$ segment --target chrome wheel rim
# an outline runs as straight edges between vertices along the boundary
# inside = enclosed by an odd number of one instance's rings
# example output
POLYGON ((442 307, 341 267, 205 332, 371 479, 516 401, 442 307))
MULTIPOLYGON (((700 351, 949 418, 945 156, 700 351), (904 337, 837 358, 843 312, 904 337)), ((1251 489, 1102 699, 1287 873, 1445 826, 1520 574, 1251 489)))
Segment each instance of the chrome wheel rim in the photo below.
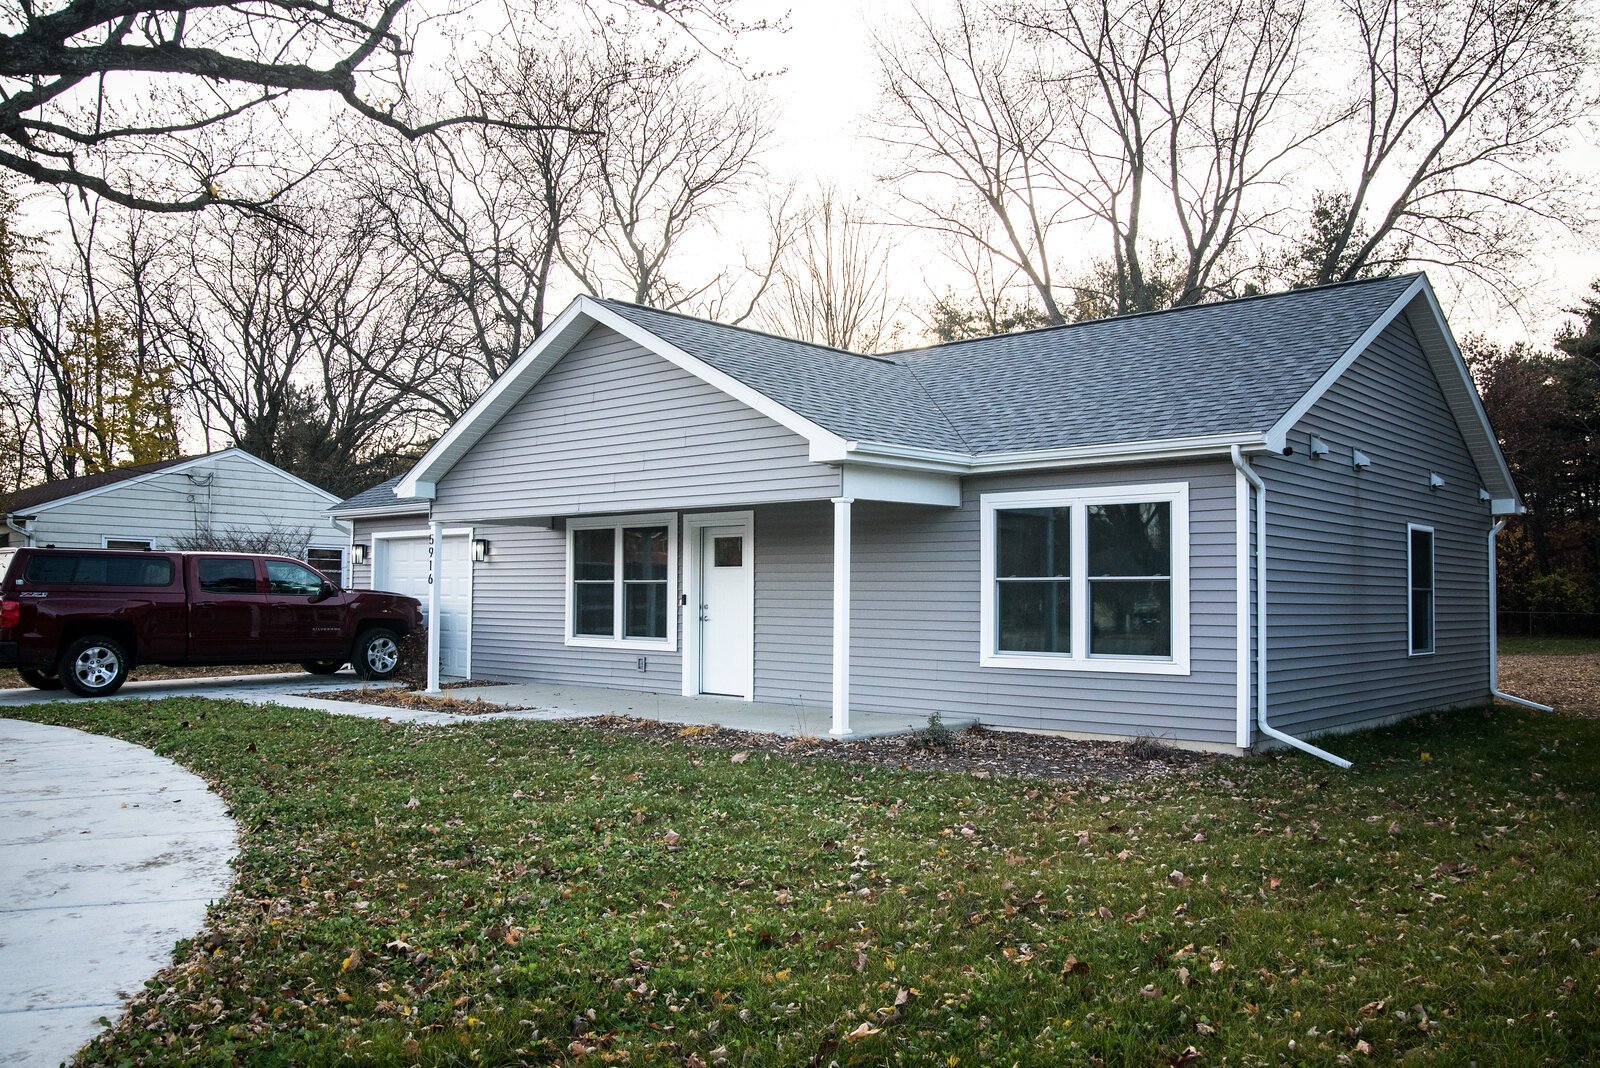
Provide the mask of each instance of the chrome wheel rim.
POLYGON ((100 689, 109 685, 117 676, 120 670, 120 659, 116 652, 108 647, 96 645, 84 649, 76 658, 73 665, 74 676, 85 688, 100 689))
POLYGON ((397 642, 386 636, 373 639, 367 646, 366 656, 369 666, 378 673, 388 673, 396 667, 399 657, 397 642))

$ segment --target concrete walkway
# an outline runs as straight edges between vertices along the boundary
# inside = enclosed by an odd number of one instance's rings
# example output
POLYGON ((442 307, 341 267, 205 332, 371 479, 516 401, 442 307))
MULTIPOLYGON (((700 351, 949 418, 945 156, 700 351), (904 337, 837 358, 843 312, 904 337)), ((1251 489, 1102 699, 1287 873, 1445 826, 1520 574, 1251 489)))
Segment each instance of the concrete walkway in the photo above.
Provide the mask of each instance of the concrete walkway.
MULTIPOLYGON (((717 725, 739 730, 806 738, 827 738, 832 716, 828 709, 798 703, 760 702, 713 696, 658 695, 608 688, 547 683, 521 683, 448 689, 447 695, 462 700, 476 699, 506 707, 506 711, 465 715, 318 697, 318 692, 400 684, 364 683, 346 670, 331 678, 295 673, 127 683, 113 699, 139 698, 200 697, 296 707, 334 714, 430 725, 444 725, 500 719, 527 720, 570 720, 605 715, 622 715, 689 725, 717 725)), ((901 735, 927 727, 926 715, 854 711, 851 718, 854 739, 901 735)), ((77 699, 56 690, 0 689, 0 709, 52 701, 77 699)), ((944 724, 957 731, 976 722, 971 716, 946 715, 944 724)))
POLYGON ((208 903, 224 895, 231 881, 229 862, 236 852, 236 828, 223 803, 199 778, 140 746, 67 728, 0 718, 0 1065, 59 1065, 121 1013, 124 999, 170 961, 175 942, 202 929, 208 903))

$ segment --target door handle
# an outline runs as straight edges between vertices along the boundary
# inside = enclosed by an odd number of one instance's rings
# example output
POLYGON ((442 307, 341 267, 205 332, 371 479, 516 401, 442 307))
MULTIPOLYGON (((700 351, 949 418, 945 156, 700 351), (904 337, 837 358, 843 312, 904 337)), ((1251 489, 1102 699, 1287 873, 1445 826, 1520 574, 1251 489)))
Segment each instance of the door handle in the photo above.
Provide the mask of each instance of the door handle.
POLYGON ((192 607, 199 608, 213 608, 217 607, 217 602, 211 601, 201 601, 193 603, 192 607))

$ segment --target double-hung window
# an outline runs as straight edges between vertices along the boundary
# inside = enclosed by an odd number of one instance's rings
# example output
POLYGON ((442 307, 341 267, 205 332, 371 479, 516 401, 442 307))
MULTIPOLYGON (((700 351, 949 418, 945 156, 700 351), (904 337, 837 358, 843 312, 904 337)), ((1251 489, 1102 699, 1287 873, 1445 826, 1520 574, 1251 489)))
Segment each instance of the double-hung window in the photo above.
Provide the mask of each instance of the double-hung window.
POLYGON ((984 666, 1188 674, 1188 491, 1185 482, 984 494, 981 503, 982 625, 981 662, 984 666))
POLYGON ((1411 655, 1425 655, 1435 652, 1436 611, 1435 594, 1435 533, 1432 527, 1408 523, 1408 619, 1409 651, 1411 655))
POLYGON ((601 519, 573 519, 568 521, 567 645, 669 650, 676 648, 676 515, 650 515, 601 519))

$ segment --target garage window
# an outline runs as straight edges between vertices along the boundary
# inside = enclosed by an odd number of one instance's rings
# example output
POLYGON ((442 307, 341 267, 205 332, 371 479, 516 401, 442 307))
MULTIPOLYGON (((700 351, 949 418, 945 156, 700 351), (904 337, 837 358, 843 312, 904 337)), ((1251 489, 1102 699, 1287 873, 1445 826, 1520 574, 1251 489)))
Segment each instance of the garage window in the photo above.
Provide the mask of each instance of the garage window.
POLYGON ((675 649, 676 613, 672 595, 676 588, 676 515, 648 515, 602 519, 576 519, 568 521, 568 644, 576 646, 675 649))

